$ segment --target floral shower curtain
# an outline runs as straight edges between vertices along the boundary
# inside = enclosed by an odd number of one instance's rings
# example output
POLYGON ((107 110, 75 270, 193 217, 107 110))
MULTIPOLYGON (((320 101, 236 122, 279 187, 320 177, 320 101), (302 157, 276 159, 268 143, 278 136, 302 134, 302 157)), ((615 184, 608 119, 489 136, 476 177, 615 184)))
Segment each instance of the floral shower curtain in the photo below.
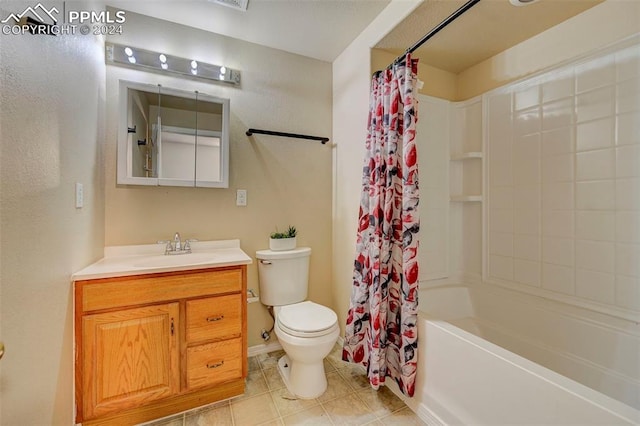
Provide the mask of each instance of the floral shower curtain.
POLYGON ((415 142, 416 100, 413 93, 417 78, 417 62, 407 54, 404 61, 394 64, 391 69, 374 74, 371 85, 370 107, 359 216, 356 254, 350 307, 347 320, 342 360, 365 365, 372 388, 377 389, 388 376, 395 380, 404 394, 410 396, 414 395, 417 359, 418 267, 417 255, 419 222, 418 209, 418 168, 415 142))

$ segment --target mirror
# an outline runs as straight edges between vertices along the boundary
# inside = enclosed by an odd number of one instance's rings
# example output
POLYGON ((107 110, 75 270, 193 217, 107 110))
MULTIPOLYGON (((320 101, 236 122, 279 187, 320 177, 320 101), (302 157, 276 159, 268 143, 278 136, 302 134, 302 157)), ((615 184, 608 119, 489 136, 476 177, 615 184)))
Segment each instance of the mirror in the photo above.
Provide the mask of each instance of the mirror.
POLYGON ((125 81, 120 81, 120 104, 117 183, 122 184, 228 188, 229 132, 229 100, 215 97, 196 92, 188 92, 156 86, 125 81))

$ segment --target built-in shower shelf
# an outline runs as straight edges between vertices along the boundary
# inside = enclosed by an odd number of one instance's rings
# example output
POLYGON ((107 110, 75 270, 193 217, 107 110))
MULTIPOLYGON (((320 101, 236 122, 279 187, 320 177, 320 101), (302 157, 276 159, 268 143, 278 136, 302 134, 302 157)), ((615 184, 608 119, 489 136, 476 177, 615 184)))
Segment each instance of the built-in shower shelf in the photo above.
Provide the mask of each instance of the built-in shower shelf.
POLYGON ((477 152, 473 151, 475 152, 466 152, 462 153, 454 154, 451 156, 451 160, 454 161, 464 160, 471 159, 480 159, 484 156, 482 152, 477 152))
POLYGON ((450 201, 453 202, 482 202, 483 200, 483 196, 481 195, 456 195, 450 197, 450 201))

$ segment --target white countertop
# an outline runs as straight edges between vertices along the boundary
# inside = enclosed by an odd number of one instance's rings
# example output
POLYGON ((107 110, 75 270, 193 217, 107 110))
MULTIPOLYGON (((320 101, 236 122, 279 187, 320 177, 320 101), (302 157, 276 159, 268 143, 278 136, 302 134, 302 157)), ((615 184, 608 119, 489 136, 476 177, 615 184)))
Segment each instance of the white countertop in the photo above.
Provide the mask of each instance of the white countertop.
POLYGON ((223 240, 219 241, 207 241, 191 242, 192 254, 164 255, 165 245, 159 244, 120 246, 105 247, 104 258, 72 275, 72 281, 166 272, 190 270, 251 264, 253 260, 241 250, 239 240, 223 240))

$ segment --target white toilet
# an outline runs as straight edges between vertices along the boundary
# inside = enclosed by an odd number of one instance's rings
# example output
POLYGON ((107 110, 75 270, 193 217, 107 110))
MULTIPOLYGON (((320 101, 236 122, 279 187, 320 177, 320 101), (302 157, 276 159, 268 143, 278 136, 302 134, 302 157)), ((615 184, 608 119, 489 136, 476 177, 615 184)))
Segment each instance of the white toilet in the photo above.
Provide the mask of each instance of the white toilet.
POLYGON ((293 250, 281 251, 263 250, 255 252, 258 263, 260 294, 260 300, 265 305, 274 307, 275 324, 274 328, 279 341, 286 353, 278 362, 278 367, 289 392, 303 399, 313 399, 323 394, 327 386, 323 360, 331 351, 339 335, 337 316, 332 310, 324 306, 305 300, 307 296, 309 268, 311 248, 298 248, 293 250))

